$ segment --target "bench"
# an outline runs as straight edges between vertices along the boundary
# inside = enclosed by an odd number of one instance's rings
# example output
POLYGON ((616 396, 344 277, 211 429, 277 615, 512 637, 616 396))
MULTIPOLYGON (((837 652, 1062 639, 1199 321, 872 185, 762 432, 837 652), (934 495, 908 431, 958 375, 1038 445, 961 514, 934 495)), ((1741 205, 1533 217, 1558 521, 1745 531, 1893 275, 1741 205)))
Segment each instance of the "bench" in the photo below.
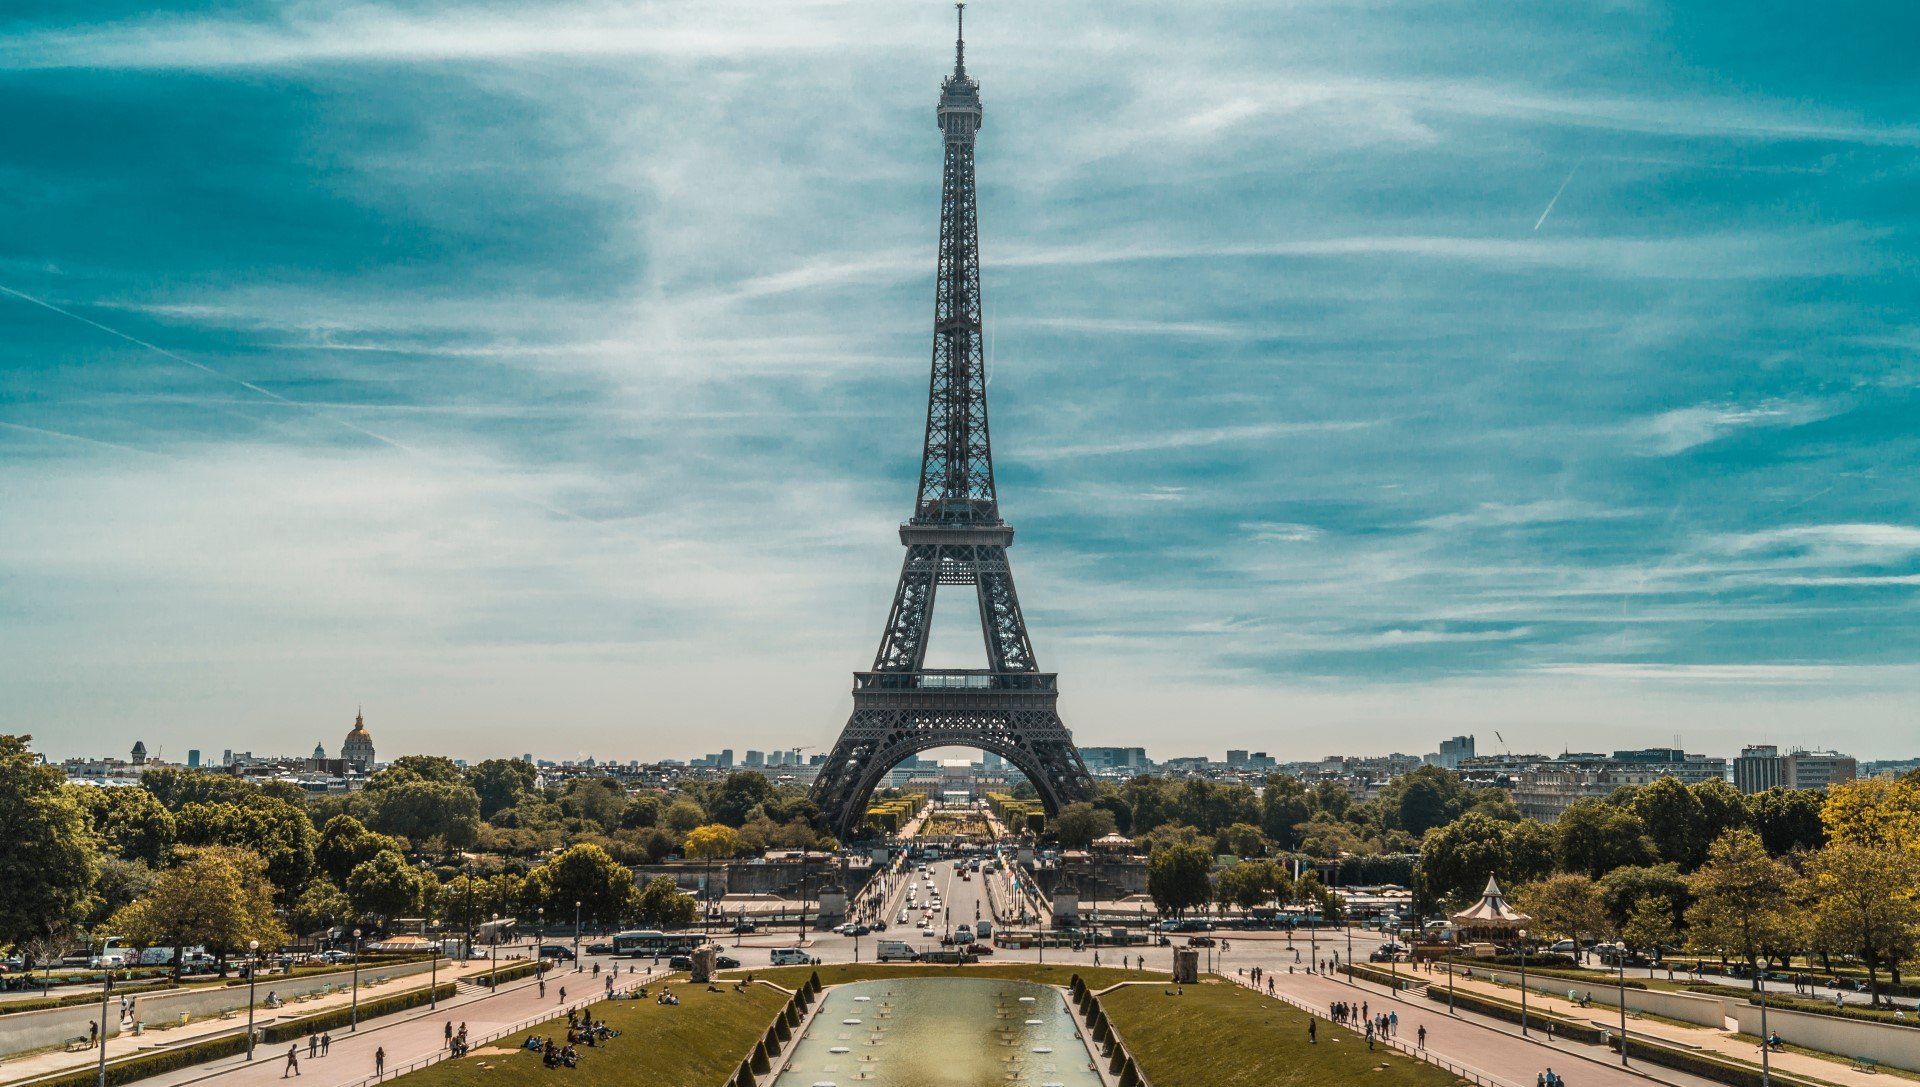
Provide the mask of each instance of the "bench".
POLYGON ((1874 1058, 1863 1056, 1855 1056, 1851 1058, 1850 1068, 1857 1071, 1877 1073, 1879 1061, 1874 1058))

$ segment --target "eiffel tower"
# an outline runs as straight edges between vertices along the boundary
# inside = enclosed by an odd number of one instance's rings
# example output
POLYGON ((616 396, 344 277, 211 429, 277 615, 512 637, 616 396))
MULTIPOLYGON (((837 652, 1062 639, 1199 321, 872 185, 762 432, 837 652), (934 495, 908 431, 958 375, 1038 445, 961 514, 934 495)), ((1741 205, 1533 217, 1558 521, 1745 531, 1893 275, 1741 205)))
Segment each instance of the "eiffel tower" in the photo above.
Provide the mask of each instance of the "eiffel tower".
POLYGON ((974 153, 982 112, 979 88, 964 67, 963 4, 953 72, 944 82, 936 113, 945 146, 931 379, 922 465, 915 514, 898 530, 907 554, 872 670, 855 673, 853 713, 817 778, 811 794, 832 830, 844 840, 857 830, 878 780, 901 761, 927 749, 950 746, 978 748, 1004 757, 1032 782, 1049 813, 1090 794, 1091 780, 1058 714, 1056 674, 1040 671, 1019 605, 1007 552, 1014 534, 999 514, 990 449, 983 352, 974 153), (931 669, 924 666, 936 594, 942 586, 972 586, 979 607, 988 665, 986 669, 931 669))

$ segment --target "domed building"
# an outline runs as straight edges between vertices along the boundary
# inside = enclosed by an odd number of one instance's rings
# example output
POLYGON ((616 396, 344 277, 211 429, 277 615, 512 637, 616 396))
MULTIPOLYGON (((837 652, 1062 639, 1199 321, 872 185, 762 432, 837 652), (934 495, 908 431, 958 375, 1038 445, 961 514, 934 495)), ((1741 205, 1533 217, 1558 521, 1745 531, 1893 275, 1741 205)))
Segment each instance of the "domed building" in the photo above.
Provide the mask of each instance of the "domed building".
POLYGON ((341 747, 341 759, 351 768, 364 773, 371 772, 375 761, 375 752, 370 734, 365 727, 363 713, 357 713, 353 728, 347 735, 341 747))

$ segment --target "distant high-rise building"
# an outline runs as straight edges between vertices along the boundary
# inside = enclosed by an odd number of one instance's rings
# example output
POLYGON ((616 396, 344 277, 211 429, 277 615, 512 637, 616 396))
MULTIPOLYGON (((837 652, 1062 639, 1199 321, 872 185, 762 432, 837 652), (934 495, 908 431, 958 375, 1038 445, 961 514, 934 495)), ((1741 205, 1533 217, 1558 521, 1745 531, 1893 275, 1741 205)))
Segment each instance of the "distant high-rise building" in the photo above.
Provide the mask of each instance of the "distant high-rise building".
POLYGON ((1444 769, 1459 769, 1464 761, 1475 757, 1476 751, 1475 738, 1470 735, 1464 735, 1441 741, 1437 760, 1435 764, 1444 769))
POLYGON ((1142 747, 1084 747, 1077 749, 1083 761, 1091 770, 1110 769, 1146 770, 1150 764, 1142 747))
POLYGON ((136 766, 143 766, 147 761, 147 750, 143 741, 137 740, 131 750, 131 763, 136 766))
POLYGON ((187 767, 193 769, 198 769, 201 765, 201 753, 199 749, 189 749, 187 753, 187 767))
POLYGON ((224 749, 222 763, 223 767, 231 767, 234 761, 234 758, 232 749, 224 749))
POLYGON ((1226 753, 1226 763, 1229 767, 1236 768, 1243 767, 1247 764, 1249 752, 1244 749, 1228 749, 1226 753))
POLYGON ((761 751, 749 749, 744 754, 744 766, 749 769, 759 769, 765 767, 765 755, 761 751))
POLYGON ((529 765, 533 764, 535 760, 531 753, 523 753, 521 757, 520 756, 522 762, 529 765))
POLYGON ((1792 789, 1821 789, 1833 784, 1854 780, 1857 775, 1857 762, 1855 758, 1830 750, 1807 751, 1796 750, 1784 757, 1785 783, 1792 789))
POLYGON ((728 748, 720 750, 717 761, 717 767, 724 769, 731 769, 734 764, 734 753, 733 749, 728 748))
POLYGON ((1755 794, 1784 784, 1784 761, 1779 755, 1778 747, 1774 745, 1748 745, 1743 748, 1740 755, 1733 760, 1733 775, 1736 789, 1743 794, 1755 794))

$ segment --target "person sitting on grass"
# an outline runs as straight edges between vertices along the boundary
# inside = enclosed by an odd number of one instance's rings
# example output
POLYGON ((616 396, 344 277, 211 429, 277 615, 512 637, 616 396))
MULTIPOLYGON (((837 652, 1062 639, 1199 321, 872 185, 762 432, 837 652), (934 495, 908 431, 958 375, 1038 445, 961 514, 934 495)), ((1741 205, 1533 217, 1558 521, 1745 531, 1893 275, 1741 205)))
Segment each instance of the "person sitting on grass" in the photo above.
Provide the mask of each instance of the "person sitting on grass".
POLYGON ((569 1045, 564 1048, 561 1054, 561 1063, 567 1068, 571 1069, 577 1066, 577 1055, 573 1046, 569 1045))

